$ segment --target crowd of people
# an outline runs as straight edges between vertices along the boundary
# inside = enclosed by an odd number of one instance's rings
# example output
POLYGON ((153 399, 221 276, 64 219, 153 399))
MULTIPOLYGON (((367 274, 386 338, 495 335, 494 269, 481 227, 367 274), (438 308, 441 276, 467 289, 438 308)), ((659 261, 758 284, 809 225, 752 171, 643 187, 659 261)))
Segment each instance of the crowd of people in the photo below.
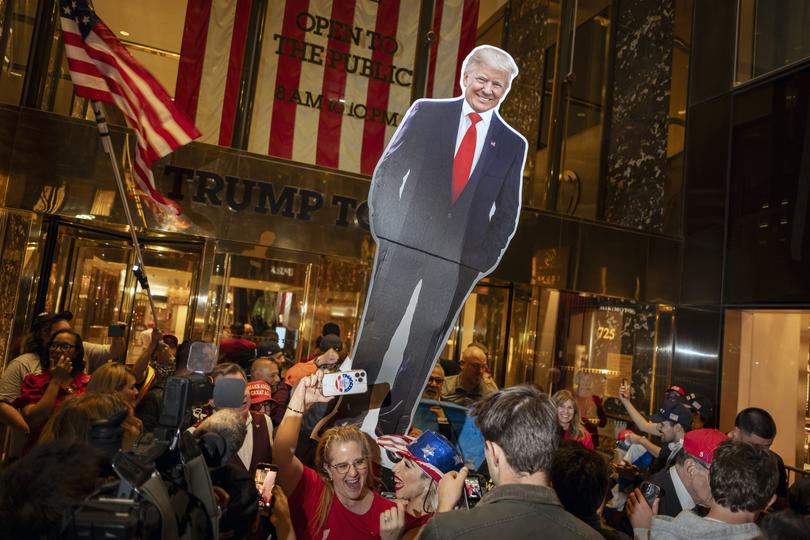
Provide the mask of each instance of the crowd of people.
MULTIPOLYGON (((630 386, 622 385, 619 398, 631 422, 619 435, 617 455, 611 459, 595 449, 591 423, 582 416, 580 395, 563 388, 550 396, 537 386, 527 384, 499 389, 491 377, 486 346, 474 343, 463 349, 460 362, 444 361, 435 365, 422 395, 430 415, 418 417, 409 433, 371 437, 352 424, 332 427, 314 441, 312 431, 334 402, 322 391, 323 374, 338 370, 347 356, 337 324, 325 324, 311 355, 290 366, 270 335, 258 341, 245 334, 245 325, 235 325, 209 378, 214 382, 235 378, 245 388, 239 407, 208 403, 196 409, 188 431, 199 441, 212 432, 225 441, 220 462, 209 470, 220 511, 219 538, 344 539, 556 538, 751 539, 810 538, 810 478, 788 485, 784 463, 771 449, 777 426, 768 412, 754 407, 740 411, 729 434, 718 430, 711 400, 671 387, 654 414, 647 418, 633 405, 630 386), (459 432, 448 419, 452 410, 464 410, 480 434, 482 463, 474 464, 459 443, 459 432), (277 472, 271 492, 254 480, 269 468, 277 472)), ((160 424, 162 397, 170 376, 188 376, 190 343, 179 344, 153 327, 141 335, 143 351, 131 366, 120 361, 121 342, 104 348, 88 344, 70 327, 71 313, 37 315, 20 355, 9 363, 0 381, 0 419, 22 437, 21 458, 6 468, 0 478, 0 536, 12 538, 63 538, 65 510, 95 493, 111 476, 110 451, 129 451, 143 444, 160 424), (112 422, 120 429, 113 449, 103 447, 92 434, 95 427, 112 422)))

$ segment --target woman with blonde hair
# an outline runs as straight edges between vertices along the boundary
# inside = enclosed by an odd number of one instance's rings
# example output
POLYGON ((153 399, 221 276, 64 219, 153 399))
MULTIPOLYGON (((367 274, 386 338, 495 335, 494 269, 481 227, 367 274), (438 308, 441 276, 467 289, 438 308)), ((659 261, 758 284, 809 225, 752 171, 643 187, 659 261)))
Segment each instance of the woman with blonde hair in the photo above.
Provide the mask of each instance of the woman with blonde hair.
POLYGON ((463 458, 456 448, 443 436, 432 431, 425 431, 416 438, 404 435, 384 435, 377 438, 377 443, 393 465, 391 469, 394 476, 394 488, 397 500, 403 502, 405 512, 402 518, 402 529, 407 533, 401 538, 408 539, 416 537, 420 530, 438 509, 438 485, 444 475, 452 471, 459 471, 463 462, 463 458))
POLYGON ((107 362, 94 371, 87 386, 87 392, 112 393, 117 395, 132 408, 137 404, 138 391, 136 384, 136 377, 131 368, 123 364, 111 362, 107 362))
POLYGON ((332 397, 324 397, 320 388, 323 372, 317 372, 301 379, 292 394, 284 417, 276 432, 274 443, 274 462, 279 468, 276 482, 289 497, 293 527, 299 540, 320 539, 329 534, 329 540, 356 539, 380 539, 380 514, 396 505, 374 491, 374 457, 378 450, 370 438, 354 426, 339 426, 326 431, 316 448, 315 469, 305 466, 294 454, 304 413, 311 405, 330 401, 332 397))
POLYGON ((120 425, 123 429, 122 450, 130 450, 135 440, 140 434, 140 422, 131 417, 131 410, 121 397, 112 393, 89 392, 67 401, 49 420, 43 429, 39 443, 44 443, 54 440, 77 441, 89 443, 89 435, 94 424, 110 419, 127 411, 127 416, 120 425))
POLYGON ((581 416, 577 401, 571 392, 567 390, 560 390, 553 395, 552 399, 557 409, 558 421, 562 431, 562 439, 565 440, 571 439, 579 442, 589 449, 594 449, 594 445, 590 434, 582 423, 581 416))

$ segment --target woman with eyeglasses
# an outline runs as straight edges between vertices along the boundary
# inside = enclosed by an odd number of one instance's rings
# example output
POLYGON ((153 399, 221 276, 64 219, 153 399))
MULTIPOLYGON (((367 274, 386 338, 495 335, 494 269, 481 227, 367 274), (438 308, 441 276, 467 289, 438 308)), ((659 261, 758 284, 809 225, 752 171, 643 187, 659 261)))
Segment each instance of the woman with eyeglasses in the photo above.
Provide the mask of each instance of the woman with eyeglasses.
POLYGON ((81 337, 72 330, 62 329, 52 335, 46 346, 46 352, 41 355, 42 372, 38 374, 29 374, 24 378, 20 397, 14 402, 14 406, 20 409, 31 429, 26 446, 26 451, 34 445, 38 439, 41 427, 66 398, 85 392, 90 376, 84 373, 84 349, 81 337))
POLYGON ((329 402, 333 397, 325 397, 321 390, 323 372, 319 371, 300 380, 293 392, 284 417, 276 432, 274 443, 274 462, 279 468, 277 483, 289 497, 292 521, 298 540, 330 538, 329 540, 380 539, 380 514, 396 505, 382 497, 375 491, 371 459, 376 451, 376 445, 355 426, 340 426, 327 430, 317 446, 314 469, 304 465, 294 454, 304 413, 312 404, 329 402))

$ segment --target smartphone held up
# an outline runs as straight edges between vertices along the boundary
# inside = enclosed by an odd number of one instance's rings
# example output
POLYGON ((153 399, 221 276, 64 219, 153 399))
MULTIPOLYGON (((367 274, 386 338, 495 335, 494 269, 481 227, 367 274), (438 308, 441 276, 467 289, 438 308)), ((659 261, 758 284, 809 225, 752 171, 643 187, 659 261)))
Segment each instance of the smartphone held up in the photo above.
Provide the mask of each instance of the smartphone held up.
POLYGON ((268 463, 258 463, 255 475, 255 482, 259 495, 259 506, 266 507, 272 506, 272 492, 275 482, 278 470, 278 466, 268 463))
POLYGON ((367 376, 365 370, 351 370, 324 374, 321 385, 323 396, 337 396, 351 394, 361 394, 368 391, 367 376))

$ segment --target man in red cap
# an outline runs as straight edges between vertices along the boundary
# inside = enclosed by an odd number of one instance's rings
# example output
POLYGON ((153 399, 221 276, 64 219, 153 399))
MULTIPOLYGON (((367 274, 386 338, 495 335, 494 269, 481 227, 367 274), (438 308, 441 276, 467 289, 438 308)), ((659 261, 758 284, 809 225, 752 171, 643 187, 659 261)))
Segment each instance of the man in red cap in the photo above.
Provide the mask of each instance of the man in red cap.
POLYGON ((748 540, 762 537, 762 532, 755 523, 758 518, 776 499, 775 493, 778 479, 776 462, 767 449, 748 443, 725 441, 710 453, 706 444, 694 444, 691 449, 697 459, 706 460, 710 463, 709 482, 712 499, 708 513, 704 518, 687 509, 674 518, 655 515, 660 503, 656 499, 651 508, 638 489, 628 497, 628 516, 633 527, 635 539, 685 540, 699 538, 710 538, 732 540, 748 540))
POLYGON ((698 506, 708 509, 712 500, 709 482, 709 470, 714 450, 723 442, 729 439, 727 435, 716 429, 700 429, 685 433, 682 451, 677 454, 674 465, 653 475, 648 481, 662 488, 662 496, 659 503, 658 514, 675 517, 683 510, 691 510, 698 506))
POLYGON ((268 383, 262 380, 252 380, 246 385, 250 395, 250 410, 263 413, 269 416, 270 405, 272 401, 272 389, 268 383))

